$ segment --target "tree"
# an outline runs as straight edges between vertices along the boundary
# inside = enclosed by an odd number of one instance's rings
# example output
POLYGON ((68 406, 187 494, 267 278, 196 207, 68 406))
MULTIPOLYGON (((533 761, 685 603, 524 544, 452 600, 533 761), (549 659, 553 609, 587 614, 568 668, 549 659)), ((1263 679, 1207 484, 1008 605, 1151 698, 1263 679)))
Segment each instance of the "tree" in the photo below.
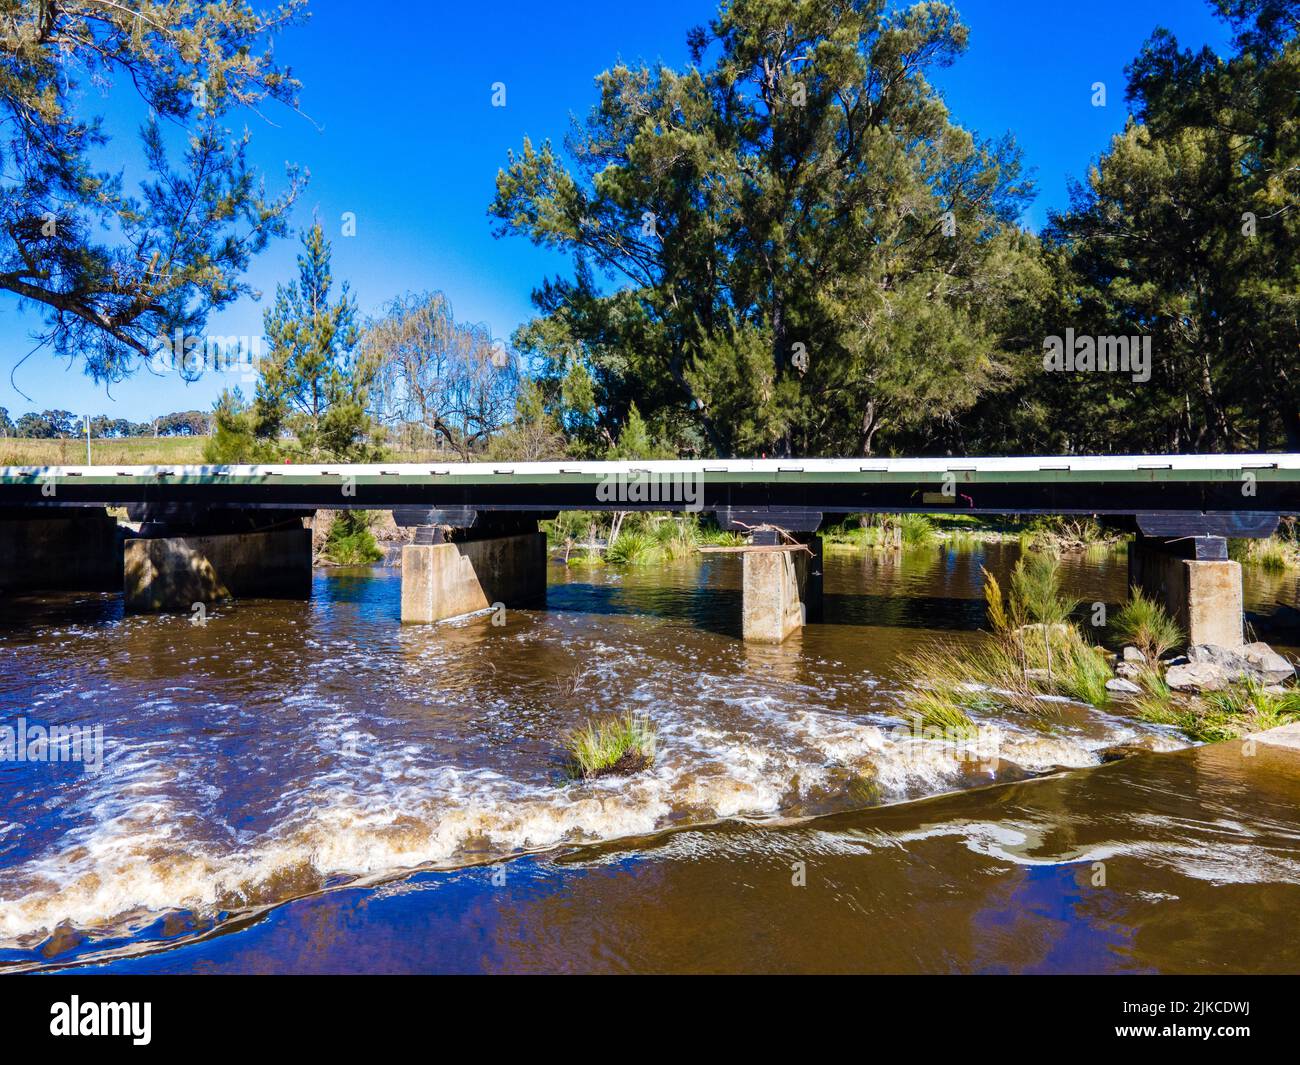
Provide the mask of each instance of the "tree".
POLYGON ((0 407, 0 438, 12 436, 14 432, 14 425, 6 408, 0 407))
POLYGON ((1021 325, 1047 284, 1034 239, 1014 224, 1029 194, 1013 143, 980 141, 955 124, 924 73, 955 60, 967 36, 951 7, 934 2, 887 14, 885 0, 735 0, 689 39, 695 65, 686 70, 619 65, 600 75, 600 101, 567 141, 568 166, 551 146, 525 143, 498 177, 492 212, 498 236, 517 235, 573 255, 574 277, 546 281, 533 295, 539 314, 515 339, 522 351, 539 359, 548 402, 564 424, 588 415, 610 440, 635 400, 648 422, 679 447, 735 452, 868 454, 879 447, 937 447, 947 426, 1001 379, 1012 356, 1034 341, 1021 325), (565 389, 579 365, 592 385, 592 412, 565 410, 565 389))
POLYGON ((654 459, 678 458, 676 451, 656 443, 646 423, 634 403, 630 406, 626 422, 619 435, 616 443, 609 446, 604 457, 609 460, 654 459))
POLYGON ((401 447, 406 451, 441 446, 456 451, 464 462, 510 419, 513 414, 519 377, 516 360, 503 345, 495 344, 486 326, 457 322, 448 298, 440 292, 407 295, 393 300, 379 317, 368 322, 360 340, 363 357, 376 366, 374 392, 381 419, 402 434, 401 447))
POLYGON ((71 412, 60 410, 47 410, 40 413, 30 412, 23 415, 18 420, 14 433, 16 437, 43 439, 63 438, 77 434, 76 416, 71 412))
POLYGON ((359 336, 356 305, 345 282, 336 303, 332 302, 331 248, 318 221, 302 235, 303 252, 297 257, 299 280, 277 287, 275 302, 263 315, 269 350, 260 365, 260 374, 251 408, 245 406, 238 394, 224 394, 215 411, 217 437, 211 453, 215 455, 238 438, 252 436, 258 455, 277 454, 309 461, 369 461, 379 456, 379 431, 368 412, 368 391, 375 377, 375 363, 356 350, 359 336))
POLYGON ((1072 197, 1071 210, 1054 219, 1048 235, 1067 256, 1063 287, 1073 294, 1062 320, 1082 333, 1150 336, 1154 363, 1151 382, 1093 381, 1058 389, 1046 407, 1055 426, 1067 426, 1081 449, 1198 451, 1300 449, 1300 132, 1295 105, 1300 96, 1300 4, 1293 0, 1213 0, 1235 31, 1235 53, 1223 59, 1208 49, 1185 51, 1168 31, 1156 31, 1128 70, 1134 115, 1072 197))
POLYGON ((208 314, 251 291, 240 275, 269 239, 284 232, 286 214, 301 185, 299 173, 289 167, 287 191, 270 199, 245 158, 249 135, 233 139, 222 121, 235 108, 257 109, 267 99, 295 107, 298 83, 271 59, 270 37, 302 17, 304 0, 290 0, 264 15, 242 0, 129 4, 94 0, 0 0, 0 108, 4 167, 0 174, 0 288, 43 310, 47 329, 40 340, 70 359, 81 358, 95 380, 116 381, 131 373, 159 338, 201 333, 208 314), (110 139, 103 117, 84 110, 115 77, 132 85, 149 115, 141 131, 145 178, 135 195, 126 190, 122 174, 99 168, 110 139), (179 166, 171 162, 168 135, 183 156, 179 166))
POLYGON ((542 388, 533 379, 524 379, 518 393, 515 416, 511 423, 491 439, 487 453, 490 458, 507 461, 543 461, 566 457, 565 439, 554 417, 546 408, 542 388))

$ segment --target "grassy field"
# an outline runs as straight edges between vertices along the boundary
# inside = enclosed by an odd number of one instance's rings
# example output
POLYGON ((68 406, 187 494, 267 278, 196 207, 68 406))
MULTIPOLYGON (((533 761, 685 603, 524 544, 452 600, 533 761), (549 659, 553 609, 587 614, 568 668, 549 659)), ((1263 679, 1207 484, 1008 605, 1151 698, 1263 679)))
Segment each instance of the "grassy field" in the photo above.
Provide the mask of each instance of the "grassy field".
MULTIPOLYGON (((148 465, 164 463, 201 463, 206 437, 133 437, 124 439, 97 439, 91 441, 91 460, 93 465, 148 465)), ((0 439, 0 466, 25 465, 86 465, 86 439, 22 439, 9 437, 0 439)))

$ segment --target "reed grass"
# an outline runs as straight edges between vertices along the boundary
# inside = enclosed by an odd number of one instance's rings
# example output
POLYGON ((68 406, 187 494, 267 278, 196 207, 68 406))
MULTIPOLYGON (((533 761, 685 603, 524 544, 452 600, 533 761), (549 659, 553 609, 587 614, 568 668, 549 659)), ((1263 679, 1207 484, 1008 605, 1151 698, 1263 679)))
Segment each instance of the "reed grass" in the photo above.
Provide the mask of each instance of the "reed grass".
POLYGON ((565 740, 569 759, 565 774, 572 780, 592 779, 608 775, 627 775, 644 770, 652 765, 656 756, 657 732, 648 718, 629 711, 625 714, 593 719, 573 731, 565 740))
POLYGON ((1159 603, 1149 597, 1139 588, 1132 587, 1129 600, 1110 620, 1108 631, 1113 640, 1135 646, 1143 655, 1149 664, 1154 665, 1171 649, 1183 645, 1186 636, 1178 624, 1159 603))

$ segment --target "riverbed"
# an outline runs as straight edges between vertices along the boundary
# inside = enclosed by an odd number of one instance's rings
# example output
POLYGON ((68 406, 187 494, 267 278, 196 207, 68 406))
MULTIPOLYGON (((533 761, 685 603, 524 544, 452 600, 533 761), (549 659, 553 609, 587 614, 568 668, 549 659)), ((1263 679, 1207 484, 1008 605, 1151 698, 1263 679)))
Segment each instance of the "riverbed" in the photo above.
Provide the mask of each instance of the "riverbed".
MULTIPOLYGON (((1005 577, 1017 548, 993 543, 869 553, 831 551, 824 560, 826 617, 777 649, 739 641, 740 559, 720 555, 623 570, 550 570, 547 607, 418 628, 398 625, 400 574, 388 568, 318 571, 311 602, 250 601, 213 608, 201 626, 186 616, 124 616, 117 596, 65 595, 6 600, 0 626, 0 717, 103 727, 106 757, 98 774, 74 764, 0 762, 0 965, 145 971, 1290 971, 1300 967, 1292 933, 1300 883, 1300 773, 1285 753, 1192 747, 1178 732, 1139 721, 1118 701, 1103 710, 1062 702, 1045 720, 995 714, 996 752, 960 755, 907 728, 900 655, 930 639, 980 639, 982 565, 1005 577), (592 715, 632 709, 647 715, 660 733, 655 766, 636 777, 566 782, 562 735, 592 715), (1153 752, 1103 764, 1116 746, 1153 752)), ((1120 553, 1066 559, 1066 591, 1090 603, 1123 600, 1127 563, 1120 553)), ((1296 578, 1248 572, 1246 605, 1259 625, 1298 596, 1296 578)))

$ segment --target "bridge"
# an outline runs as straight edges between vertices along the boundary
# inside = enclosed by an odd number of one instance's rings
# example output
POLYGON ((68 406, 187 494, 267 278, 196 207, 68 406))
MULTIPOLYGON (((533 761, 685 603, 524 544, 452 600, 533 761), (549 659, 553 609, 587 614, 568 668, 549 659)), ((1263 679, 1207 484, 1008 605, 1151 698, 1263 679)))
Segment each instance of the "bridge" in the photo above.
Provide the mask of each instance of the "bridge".
POLYGON ((850 513, 1092 514, 1138 534, 1130 555, 1130 582, 1161 597, 1197 643, 1239 644, 1242 630, 1240 566, 1227 558, 1226 538, 1269 536, 1282 516, 1300 514, 1300 454, 1249 455, 854 459, 739 459, 597 462, 269 465, 0 467, 0 591, 52 588, 121 588, 129 610, 189 610, 195 603, 254 596, 309 596, 312 545, 303 521, 321 509, 391 510, 399 525, 415 528, 414 542, 403 548, 402 621, 433 623, 497 604, 522 605, 544 597, 546 548, 536 523, 568 510, 711 512, 722 527, 743 532, 745 638, 779 642, 816 614, 820 604, 820 528, 850 513), (106 511, 121 506, 139 529, 123 530, 106 511))

